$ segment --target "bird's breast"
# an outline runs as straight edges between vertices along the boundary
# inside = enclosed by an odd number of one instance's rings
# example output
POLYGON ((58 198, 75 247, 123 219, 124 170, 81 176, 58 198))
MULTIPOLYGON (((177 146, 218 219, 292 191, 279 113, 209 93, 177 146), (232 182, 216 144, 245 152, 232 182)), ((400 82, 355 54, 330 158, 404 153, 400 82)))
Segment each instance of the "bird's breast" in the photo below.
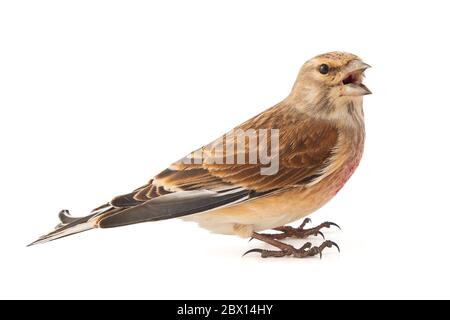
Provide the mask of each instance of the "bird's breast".
POLYGON ((329 191, 333 196, 338 193, 353 174, 359 165, 362 158, 364 146, 364 134, 360 134, 357 138, 351 139, 347 139, 348 143, 343 143, 338 150, 335 161, 341 165, 324 181, 328 186, 329 191))

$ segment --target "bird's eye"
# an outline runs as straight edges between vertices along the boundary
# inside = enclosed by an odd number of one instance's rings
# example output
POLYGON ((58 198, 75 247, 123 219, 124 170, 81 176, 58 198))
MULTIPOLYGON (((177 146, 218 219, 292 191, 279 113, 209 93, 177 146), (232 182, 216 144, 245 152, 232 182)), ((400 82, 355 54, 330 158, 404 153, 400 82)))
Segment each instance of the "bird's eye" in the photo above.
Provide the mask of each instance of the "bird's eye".
POLYGON ((319 71, 320 73, 325 75, 326 74, 329 72, 329 66, 326 64, 321 64, 319 67, 319 71))

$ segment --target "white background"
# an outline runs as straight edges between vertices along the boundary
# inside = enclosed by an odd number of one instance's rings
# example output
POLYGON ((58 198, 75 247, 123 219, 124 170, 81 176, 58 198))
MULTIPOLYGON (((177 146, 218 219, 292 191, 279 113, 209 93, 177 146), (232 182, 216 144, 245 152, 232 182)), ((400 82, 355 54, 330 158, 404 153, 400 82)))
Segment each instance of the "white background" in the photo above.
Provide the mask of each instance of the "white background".
POLYGON ((1 141, 0 298, 396 298, 450 298, 449 198, 449 80, 448 9, 446 1, 377 2, 371 5, 356 1, 316 1, 307 5, 297 1, 162 1, 158 4, 145 1, 2 1, 0 7, 0 130, 1 141), (25 245, 55 226, 59 209, 69 208, 74 215, 82 215, 115 195, 125 193, 141 185, 172 162, 286 97, 302 63, 314 55, 335 50, 354 52, 374 67, 368 71, 366 83, 374 94, 365 98, 367 141, 363 162, 351 180, 333 201, 312 216, 313 222, 334 221, 342 225, 342 232, 329 230, 325 236, 341 244, 342 254, 329 249, 322 260, 261 259, 254 255, 241 258, 242 252, 262 244, 228 236, 214 235, 192 224, 174 221, 141 224, 122 228, 92 231, 27 249, 25 245))

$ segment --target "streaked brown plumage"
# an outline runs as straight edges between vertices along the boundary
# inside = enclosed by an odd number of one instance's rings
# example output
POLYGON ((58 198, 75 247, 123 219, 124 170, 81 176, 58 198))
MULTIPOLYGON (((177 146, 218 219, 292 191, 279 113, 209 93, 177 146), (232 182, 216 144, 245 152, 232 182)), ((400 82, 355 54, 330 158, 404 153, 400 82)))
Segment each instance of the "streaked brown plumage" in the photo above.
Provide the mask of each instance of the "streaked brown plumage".
MULTIPOLYGON (((72 218, 66 210, 59 214, 63 223, 54 231, 36 241, 40 243, 96 227, 107 228, 148 221, 153 221, 177 217, 196 222, 214 232, 239 235, 244 237, 255 236, 259 239, 270 243, 281 249, 278 253, 258 251, 264 256, 307 255, 308 250, 287 252, 281 244, 274 243, 255 232, 279 227, 299 219, 318 209, 333 197, 351 176, 361 159, 364 142, 364 122, 362 106, 362 96, 371 92, 362 84, 363 73, 369 66, 355 55, 339 52, 333 52, 315 57, 304 64, 289 96, 280 103, 247 121, 233 130, 234 137, 246 141, 245 148, 240 151, 247 159, 255 147, 243 136, 245 130, 277 129, 279 137, 279 169, 275 175, 261 175, 261 169, 266 166, 260 163, 226 164, 225 155, 216 152, 219 145, 227 145, 230 133, 195 151, 156 176, 147 184, 128 194, 116 197, 109 203, 97 208, 86 218, 72 218)), ((268 148, 257 144, 257 148, 268 148)))

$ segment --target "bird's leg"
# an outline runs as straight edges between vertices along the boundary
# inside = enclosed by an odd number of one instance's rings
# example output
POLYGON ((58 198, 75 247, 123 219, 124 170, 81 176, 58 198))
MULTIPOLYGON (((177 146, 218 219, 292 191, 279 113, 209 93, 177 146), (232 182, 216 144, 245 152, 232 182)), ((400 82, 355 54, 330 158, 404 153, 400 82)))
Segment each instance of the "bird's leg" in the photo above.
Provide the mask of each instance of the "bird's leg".
POLYGON ((311 219, 305 218, 301 225, 297 228, 289 226, 283 226, 272 229, 282 233, 270 234, 263 234, 273 239, 279 240, 287 238, 294 238, 303 239, 313 235, 315 236, 319 235, 325 238, 323 234, 320 230, 324 228, 330 228, 331 226, 335 226, 340 229, 338 225, 332 222, 325 222, 315 227, 306 229, 305 226, 306 224, 311 222, 311 219))
POLYGON ((273 257, 277 257, 292 256, 298 258, 303 258, 310 257, 318 255, 322 258, 322 251, 326 248, 330 248, 335 245, 339 252, 340 251, 339 246, 335 243, 329 240, 325 241, 319 246, 314 246, 309 242, 306 243, 301 247, 297 249, 291 245, 286 244, 270 237, 264 234, 259 234, 253 231, 252 237, 259 240, 269 244, 279 249, 278 251, 276 250, 252 249, 243 254, 245 255, 249 253, 256 252, 260 253, 262 258, 273 257))

